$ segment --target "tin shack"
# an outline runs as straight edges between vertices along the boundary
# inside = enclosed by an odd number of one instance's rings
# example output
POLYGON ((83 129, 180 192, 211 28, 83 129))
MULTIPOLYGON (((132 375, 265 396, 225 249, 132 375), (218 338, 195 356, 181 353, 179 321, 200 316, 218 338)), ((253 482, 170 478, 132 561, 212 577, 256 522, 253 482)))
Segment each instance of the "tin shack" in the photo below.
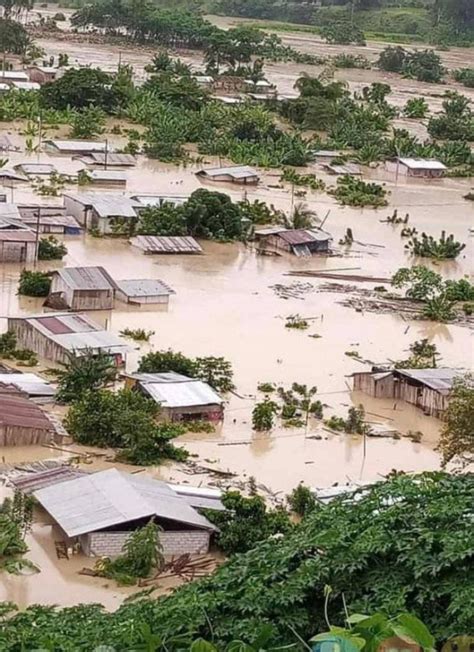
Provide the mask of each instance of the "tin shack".
POLYGON ((160 304, 161 305, 168 305, 170 295, 176 293, 167 284, 157 279, 131 279, 129 280, 120 280, 116 281, 117 289, 115 295, 116 299, 129 304, 137 306, 160 304))
POLYGON ((164 373, 138 373, 126 375, 126 385, 148 396, 159 404, 161 408, 161 415, 165 420, 174 421, 190 421, 201 420, 217 422, 223 418, 224 403, 220 396, 205 382, 173 372, 164 373))
POLYGON ((137 221, 140 209, 145 207, 138 202, 124 195, 86 192, 64 194, 64 205, 67 214, 73 216, 81 226, 87 229, 96 229, 102 234, 114 233, 115 228, 132 221, 137 221))
POLYGON ((113 333, 105 330, 83 313, 73 314, 66 312, 40 314, 26 317, 8 317, 8 329, 16 334, 18 347, 31 349, 40 357, 54 362, 64 364, 69 362, 71 357, 79 357, 90 352, 94 354, 103 353, 109 354, 117 366, 123 365, 129 346, 119 337, 113 333))
POLYGON ((403 400, 423 410, 425 414, 442 419, 448 406, 454 379, 463 374, 460 370, 446 368, 408 369, 373 370, 369 372, 358 372, 353 375, 353 386, 355 391, 361 391, 375 398, 386 398, 403 400))
POLYGON ((18 389, 17 385, 0 382, 0 447, 9 446, 39 445, 51 442, 56 434, 56 429, 52 422, 38 405, 28 398, 27 394, 18 389))
POLYGON ((236 166, 232 167, 228 167, 204 169, 197 172, 195 175, 201 178, 217 182, 229 182, 244 185, 258 184, 260 178, 258 172, 254 169, 248 166, 236 166))
POLYGON ((109 310, 113 308, 115 292, 117 286, 115 282, 104 268, 91 266, 92 267, 67 267, 54 271, 51 278, 51 285, 47 303, 53 305, 61 305, 74 311, 89 310, 109 310))
POLYGON ((288 253, 301 257, 306 257, 318 254, 328 254, 332 236, 327 232, 321 229, 316 228, 310 229, 287 229, 280 227, 270 227, 255 231, 255 238, 257 245, 257 250, 261 253, 273 253, 277 254, 288 253))
POLYGON ((404 176, 411 177, 429 179, 434 179, 443 177, 447 168, 444 164, 437 160, 416 158, 409 158, 401 157, 386 161, 386 167, 387 171, 404 176))

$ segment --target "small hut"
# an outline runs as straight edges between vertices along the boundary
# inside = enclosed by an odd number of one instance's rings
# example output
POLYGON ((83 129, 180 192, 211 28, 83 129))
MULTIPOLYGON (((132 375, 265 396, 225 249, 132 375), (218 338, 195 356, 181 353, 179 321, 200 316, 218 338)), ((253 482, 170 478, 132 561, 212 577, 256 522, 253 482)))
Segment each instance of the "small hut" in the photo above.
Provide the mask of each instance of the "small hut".
POLYGON ((126 375, 126 385, 148 396, 160 404, 162 418, 172 421, 193 421, 197 420, 218 421, 223 418, 224 409, 221 397, 206 383, 200 380, 192 378, 173 372, 166 373, 139 373, 126 375))
POLYGON ((57 300, 59 299, 65 307, 75 311, 86 310, 109 310, 113 308, 115 291, 117 287, 116 283, 103 267, 73 267, 64 268, 54 271, 51 278, 51 285, 48 303, 54 302, 58 306, 57 300))
POLYGON ((25 225, 25 228, 0 229, 0 263, 33 263, 36 258, 36 237, 33 231, 29 229, 25 225))
POLYGON ((120 280, 116 281, 117 290, 115 295, 116 299, 132 305, 139 306, 159 304, 162 305, 168 305, 170 295, 176 293, 168 285, 157 279, 137 279, 135 280, 120 280))
POLYGON ((190 236, 155 236, 140 235, 131 238, 129 241, 131 245, 140 249, 147 255, 160 254, 200 254, 203 252, 202 248, 196 240, 190 236))
POLYGON ((306 257, 318 254, 329 254, 329 247, 332 237, 329 233, 321 229, 285 229, 280 227, 270 228, 257 230, 255 233, 258 251, 262 253, 290 253, 299 257, 306 257))
POLYGON ((439 161, 430 159, 410 158, 401 157, 386 161, 386 167, 387 171, 404 176, 411 177, 429 179, 434 179, 443 177, 447 169, 445 165, 439 161))
POLYGON ((25 393, 21 391, 13 384, 0 383, 0 447, 7 446, 19 446, 45 444, 51 442, 56 433, 56 428, 39 406, 29 399, 25 393))
POLYGON ((258 184, 260 178, 258 172, 254 169, 248 166, 235 166, 233 167, 227 167, 204 169, 197 172, 195 176, 217 182, 229 182, 244 185, 258 184))

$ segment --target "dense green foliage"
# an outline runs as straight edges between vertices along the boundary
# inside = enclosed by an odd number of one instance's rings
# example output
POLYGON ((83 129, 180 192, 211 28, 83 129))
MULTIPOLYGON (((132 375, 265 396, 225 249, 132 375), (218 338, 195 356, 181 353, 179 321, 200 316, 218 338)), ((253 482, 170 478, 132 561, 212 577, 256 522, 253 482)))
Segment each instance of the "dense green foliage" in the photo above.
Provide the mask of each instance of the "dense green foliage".
POLYGON ((94 605, 81 605, 65 609, 35 605, 3 621, 0 627, 0 646, 7 652, 45 647, 53 638, 57 650, 88 651, 95 646, 106 645, 120 649, 137 648, 145 641, 144 630, 153 633, 158 642, 187 633, 214 640, 220 649, 232 639, 254 642, 264 621, 274 627, 270 644, 296 643, 293 629, 305 640, 327 628, 324 618, 324 587, 329 584, 332 588, 328 603, 330 623, 343 626, 345 617, 343 595, 350 614, 379 610, 391 616, 407 610, 422 619, 439 641, 470 629, 472 620, 473 557, 471 512, 474 499, 474 479, 472 474, 454 476, 437 473, 411 477, 402 475, 359 491, 360 500, 353 502, 342 497, 313 511, 288 533, 277 539, 264 541, 244 555, 236 555, 208 578, 181 587, 168 597, 123 605, 117 612, 110 613, 94 605))
POLYGON ((70 359, 66 366, 65 370, 59 371, 59 380, 56 398, 59 402, 70 403, 80 398, 84 392, 97 390, 102 388, 115 380, 117 371, 112 358, 108 355, 104 353, 93 354, 90 350, 85 355, 79 356, 70 356, 70 359))
POLYGON ((445 139, 455 141, 459 140, 468 141, 474 141, 474 113, 470 107, 470 102, 468 98, 455 92, 446 92, 446 99, 442 102, 443 111, 431 117, 428 124, 428 131, 433 138, 445 139))
POLYGON ((102 108, 91 106, 85 108, 75 114, 72 121, 71 138, 80 139, 94 139, 98 136, 103 133, 105 122, 105 114, 102 110, 102 108))
POLYGON ((445 421, 441 434, 439 445, 443 458, 444 465, 452 460, 461 466, 468 466, 474 462, 474 378, 472 374, 467 374, 455 380, 448 407, 445 416, 445 421))
POLYGON ((35 297, 44 297, 48 296, 51 284, 51 279, 50 274, 38 271, 30 271, 25 269, 21 271, 18 289, 18 294, 35 297))
POLYGON ((301 483, 287 496, 287 501, 290 508, 294 513, 302 517, 313 511, 316 507, 316 500, 310 488, 301 483))
POLYGON ((432 258, 438 260, 455 259, 465 249, 466 245, 455 240, 453 233, 446 237, 446 232, 442 230, 440 239, 436 240, 433 236, 429 236, 423 232, 420 237, 414 235, 405 246, 413 255, 421 257, 432 258))
POLYGON ((58 241, 58 239, 53 236, 49 236, 46 238, 41 238, 38 245, 38 260, 61 260, 68 253, 67 248, 64 244, 58 241))
POLYGON ((394 47, 389 46, 381 52, 378 61, 378 66, 383 70, 400 73, 407 77, 414 78, 420 81, 436 83, 440 82, 445 72, 441 62, 441 58, 436 54, 434 50, 414 51, 410 52, 399 46, 394 47))
POLYGON ((31 40, 25 28, 18 22, 3 18, 0 18, 0 48, 2 52, 20 55, 24 55, 31 44, 31 40))
POLYGON ((212 356, 192 358, 188 358, 181 353, 170 350, 164 350, 149 353, 142 357, 139 362, 139 372, 148 373, 175 372, 193 378, 198 378, 205 382, 218 391, 225 392, 232 390, 234 388, 233 381, 233 372, 231 363, 223 358, 212 356))
POLYGON ((216 543, 223 552, 227 554, 242 553, 252 549, 258 543, 278 534, 282 534, 291 530, 292 526, 288 513, 283 508, 269 509, 266 505, 264 499, 256 494, 246 498, 236 491, 229 491, 224 493, 221 499, 226 511, 206 510, 206 517, 219 528, 216 538, 216 543))
POLYGON ((20 366, 35 366, 38 362, 37 355, 32 351, 28 349, 17 349, 17 339, 16 334, 12 331, 8 331, 0 335, 0 358, 11 359, 15 359, 20 366))
POLYGON ((22 557, 28 551, 28 547, 25 542, 25 536, 30 531, 33 517, 33 498, 15 490, 13 498, 5 498, 0 505, 0 572, 5 571, 8 573, 19 574, 23 568, 27 568, 31 570, 37 570, 35 566, 22 557))
POLYGON ((329 191, 342 205, 347 205, 360 207, 369 206, 375 208, 386 206, 388 203, 386 196, 387 192, 382 185, 371 182, 367 183, 355 177, 347 175, 338 178, 336 188, 329 191))
POLYGON ((252 411, 252 421, 253 429, 259 431, 266 431, 271 430, 274 424, 274 416, 279 412, 278 404, 266 397, 263 401, 256 403, 252 411))
POLYGON ((65 420, 66 427, 77 443, 101 447, 119 448, 118 458, 129 463, 143 465, 158 464, 166 459, 186 459, 187 453, 181 448, 177 448, 170 442, 185 431, 179 426, 167 423, 157 424, 156 419, 159 413, 159 406, 152 400, 133 390, 123 389, 115 393, 102 389, 85 391, 72 403, 65 420))
POLYGON ((474 88, 474 68, 464 68, 458 69, 453 71, 453 76, 456 81, 461 82, 465 86, 469 88, 474 88))
POLYGON ((396 361, 394 366, 398 369, 412 369, 417 368, 421 369, 428 368, 437 368, 437 358, 439 355, 436 344, 431 344, 427 338, 421 340, 413 342, 409 347, 410 355, 407 359, 396 361))

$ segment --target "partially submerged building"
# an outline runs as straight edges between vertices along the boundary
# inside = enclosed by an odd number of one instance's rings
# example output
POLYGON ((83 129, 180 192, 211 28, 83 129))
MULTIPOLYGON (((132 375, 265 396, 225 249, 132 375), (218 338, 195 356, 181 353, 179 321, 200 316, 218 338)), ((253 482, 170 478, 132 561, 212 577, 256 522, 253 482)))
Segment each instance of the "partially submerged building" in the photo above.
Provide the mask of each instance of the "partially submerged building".
POLYGON ((136 160, 135 156, 131 154, 110 152, 93 152, 85 156, 73 157, 78 158, 89 167, 94 168, 128 168, 136 165, 136 160))
POLYGON ((55 388, 48 382, 36 374, 32 373, 22 373, 13 371, 6 373, 0 373, 0 387, 7 385, 10 385, 14 387, 21 393, 30 398, 37 399, 44 399, 53 398, 56 392, 55 388))
POLYGON ((116 287, 115 295, 116 299, 129 304, 137 306, 152 305, 158 304, 163 305, 168 305, 170 295, 176 293, 167 284, 157 279, 133 279, 129 280, 121 280, 115 281, 116 287))
POLYGON ((8 330, 15 332, 19 347, 33 350, 40 357, 54 362, 64 364, 69 362, 71 356, 79 357, 88 354, 107 353, 118 367, 125 362, 126 353, 130 350, 128 346, 120 337, 104 329, 82 313, 75 314, 59 312, 22 317, 8 317, 8 330))
POLYGON ((53 82, 61 76, 64 72, 64 68, 62 68, 51 66, 43 66, 34 64, 28 68, 29 81, 42 85, 46 83, 53 82))
POLYGON ((345 175, 358 176, 362 174, 362 172, 360 168, 357 164, 353 163, 334 164, 330 163, 323 163, 323 167, 331 174, 338 175, 345 175))
POLYGON ((32 230, 44 234, 77 235, 81 233, 81 228, 77 221, 71 216, 66 214, 64 207, 31 204, 19 204, 18 208, 21 221, 32 230))
POLYGON ((217 529, 209 521, 165 483, 143 475, 125 474, 113 468, 107 470, 70 479, 35 491, 33 495, 61 530, 67 546, 78 541, 85 555, 114 557, 120 554, 127 539, 131 533, 142 527, 153 519, 160 528, 158 536, 164 555, 201 554, 208 552, 211 534, 217 529))
POLYGON ((270 227, 255 231, 255 236, 258 251, 262 253, 273 253, 277 254, 286 253, 290 253, 299 257, 316 255, 329 253, 329 249, 332 238, 331 234, 321 229, 316 228, 310 229, 287 229, 280 227, 270 227))
POLYGON ((36 258, 36 237, 34 232, 26 227, 18 229, 15 225, 11 228, 0 228, 0 263, 33 263, 36 258))
POLYGON ((105 186, 125 188, 127 183, 127 176, 126 172, 120 170, 100 169, 96 169, 91 171, 87 171, 90 180, 89 183, 93 186, 105 186))
POLYGON ((53 423, 47 416, 45 412, 15 385, 0 382, 0 447, 7 446, 20 446, 50 443, 56 435, 56 429, 53 423))
POLYGON ((28 82, 29 80, 28 74, 22 70, 0 70, 0 82, 5 83, 11 85, 15 82, 28 82))
POLYGON ((109 234, 114 232, 114 228, 129 221, 137 221, 140 209, 145 208, 140 203, 124 195, 86 192, 64 194, 64 204, 67 214, 72 215, 84 229, 96 229, 102 234, 109 234))
POLYGON ((258 172, 254 169, 248 166, 234 166, 232 167, 226 167, 203 169, 197 172, 195 176, 217 182, 228 182, 246 185, 258 184, 260 178, 258 172))
POLYGON ((141 235, 130 238, 129 243, 142 250, 146 255, 167 254, 200 254, 203 252, 202 248, 196 240, 190 236, 155 236, 141 235))
POLYGON ((67 267, 56 270, 52 273, 50 291, 47 302, 56 305, 61 305, 74 311, 89 310, 109 310, 113 308, 115 291, 117 287, 116 283, 105 269, 99 266, 89 267, 67 267))
POLYGON ((32 163, 28 162, 16 165, 15 165, 14 169, 21 173, 30 177, 45 176, 49 176, 54 173, 57 173, 57 168, 53 164, 39 163, 32 163))
POLYGON ((358 372, 353 375, 353 386, 355 391, 361 391, 375 398, 386 398, 403 400, 423 410, 427 415, 442 418, 448 406, 454 379, 463 374, 459 370, 446 368, 426 369, 392 369, 388 370, 378 369, 367 372, 358 372))
POLYGON ((401 157, 386 161, 386 167, 387 171, 409 177, 423 178, 430 179, 443 177, 447 168, 444 164, 437 160, 416 158, 409 158, 401 157))
POLYGON ((45 149, 55 154, 64 155, 88 155, 92 153, 104 153, 109 150, 108 143, 104 142, 80 140, 61 140, 53 139, 44 141, 45 149))
POLYGON ((196 420, 217 421, 223 419, 224 403, 221 397, 206 383, 200 380, 192 378, 173 372, 165 373, 138 373, 126 375, 126 385, 148 396, 160 405, 163 418, 172 421, 192 421, 196 420))

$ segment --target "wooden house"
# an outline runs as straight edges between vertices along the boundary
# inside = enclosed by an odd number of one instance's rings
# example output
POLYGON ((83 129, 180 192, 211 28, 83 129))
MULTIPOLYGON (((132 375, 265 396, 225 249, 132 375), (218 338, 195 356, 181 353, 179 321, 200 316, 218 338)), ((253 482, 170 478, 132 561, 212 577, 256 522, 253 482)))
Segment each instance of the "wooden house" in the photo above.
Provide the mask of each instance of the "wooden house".
POLYGON ((386 161, 386 167, 387 171, 400 175, 409 177, 429 179, 435 179, 443 177, 447 169, 445 165, 439 161, 430 159, 410 158, 401 157, 386 161))
POLYGON ((109 310, 113 308, 115 291, 117 287, 115 282, 103 267, 66 267, 53 272, 51 279, 51 286, 48 301, 54 305, 61 305, 74 311, 89 310, 109 310))
POLYGON ((34 232, 26 227, 22 228, 0 228, 0 263, 33 263, 36 258, 36 237, 34 232))
POLYGON ((38 405, 28 398, 27 394, 19 390, 15 385, 1 382, 0 387, 0 447, 9 446, 39 445, 50 443, 56 434, 56 428, 52 422, 38 405))
POLYGON ((61 76, 64 69, 59 68, 51 66, 41 66, 36 64, 29 67, 28 70, 29 80, 38 84, 42 85, 46 83, 53 82, 61 76))
POLYGON ((69 363, 71 356, 78 357, 89 354, 107 353, 118 367, 124 363, 129 347, 121 338, 110 332, 105 330, 83 313, 72 314, 67 312, 47 313, 25 317, 8 317, 8 330, 15 333, 19 347, 31 349, 39 356, 44 359, 63 364, 69 363))
POLYGON ((61 140, 53 139, 44 141, 44 146, 46 150, 57 155, 69 155, 73 156, 84 155, 88 155, 95 152, 104 153, 109 151, 108 143, 104 142, 80 140, 61 140))
POLYGON ((87 229, 96 229, 102 234, 114 233, 115 226, 131 221, 136 221, 140 211, 145 207, 139 202, 124 195, 87 192, 79 193, 65 193, 64 198, 64 205, 67 214, 73 216, 81 226, 87 229))
POLYGON ((137 279, 133 280, 120 280, 116 281, 116 291, 115 295, 116 299, 132 305, 138 306, 153 305, 157 304, 162 305, 168 305, 170 295, 176 293, 168 285, 157 279, 137 279))
POLYGON ((375 398, 386 398, 403 400, 423 410, 425 414, 439 418, 442 418, 448 406, 454 379, 463 373, 458 370, 446 368, 435 368, 433 369, 407 369, 373 370, 369 372, 358 372, 353 375, 353 384, 354 390, 363 392, 375 398))
POLYGON ((277 254, 288 253, 301 257, 329 253, 329 246, 332 239, 331 235, 327 232, 321 229, 316 228, 312 229, 287 229, 279 227, 272 227, 256 230, 255 235, 258 251, 262 253, 273 253, 277 254))
POLYGON ((235 166, 231 167, 227 167, 204 169, 197 172, 195 176, 217 182, 229 182, 244 185, 250 185, 257 184, 260 178, 258 172, 254 169, 248 166, 235 166))
POLYGON ((159 404, 161 409, 160 413, 163 418, 172 422, 203 420, 216 422, 222 420, 224 411, 223 400, 208 384, 200 380, 192 378, 173 372, 167 373, 139 373, 126 375, 126 386, 135 389, 148 396, 159 404))

